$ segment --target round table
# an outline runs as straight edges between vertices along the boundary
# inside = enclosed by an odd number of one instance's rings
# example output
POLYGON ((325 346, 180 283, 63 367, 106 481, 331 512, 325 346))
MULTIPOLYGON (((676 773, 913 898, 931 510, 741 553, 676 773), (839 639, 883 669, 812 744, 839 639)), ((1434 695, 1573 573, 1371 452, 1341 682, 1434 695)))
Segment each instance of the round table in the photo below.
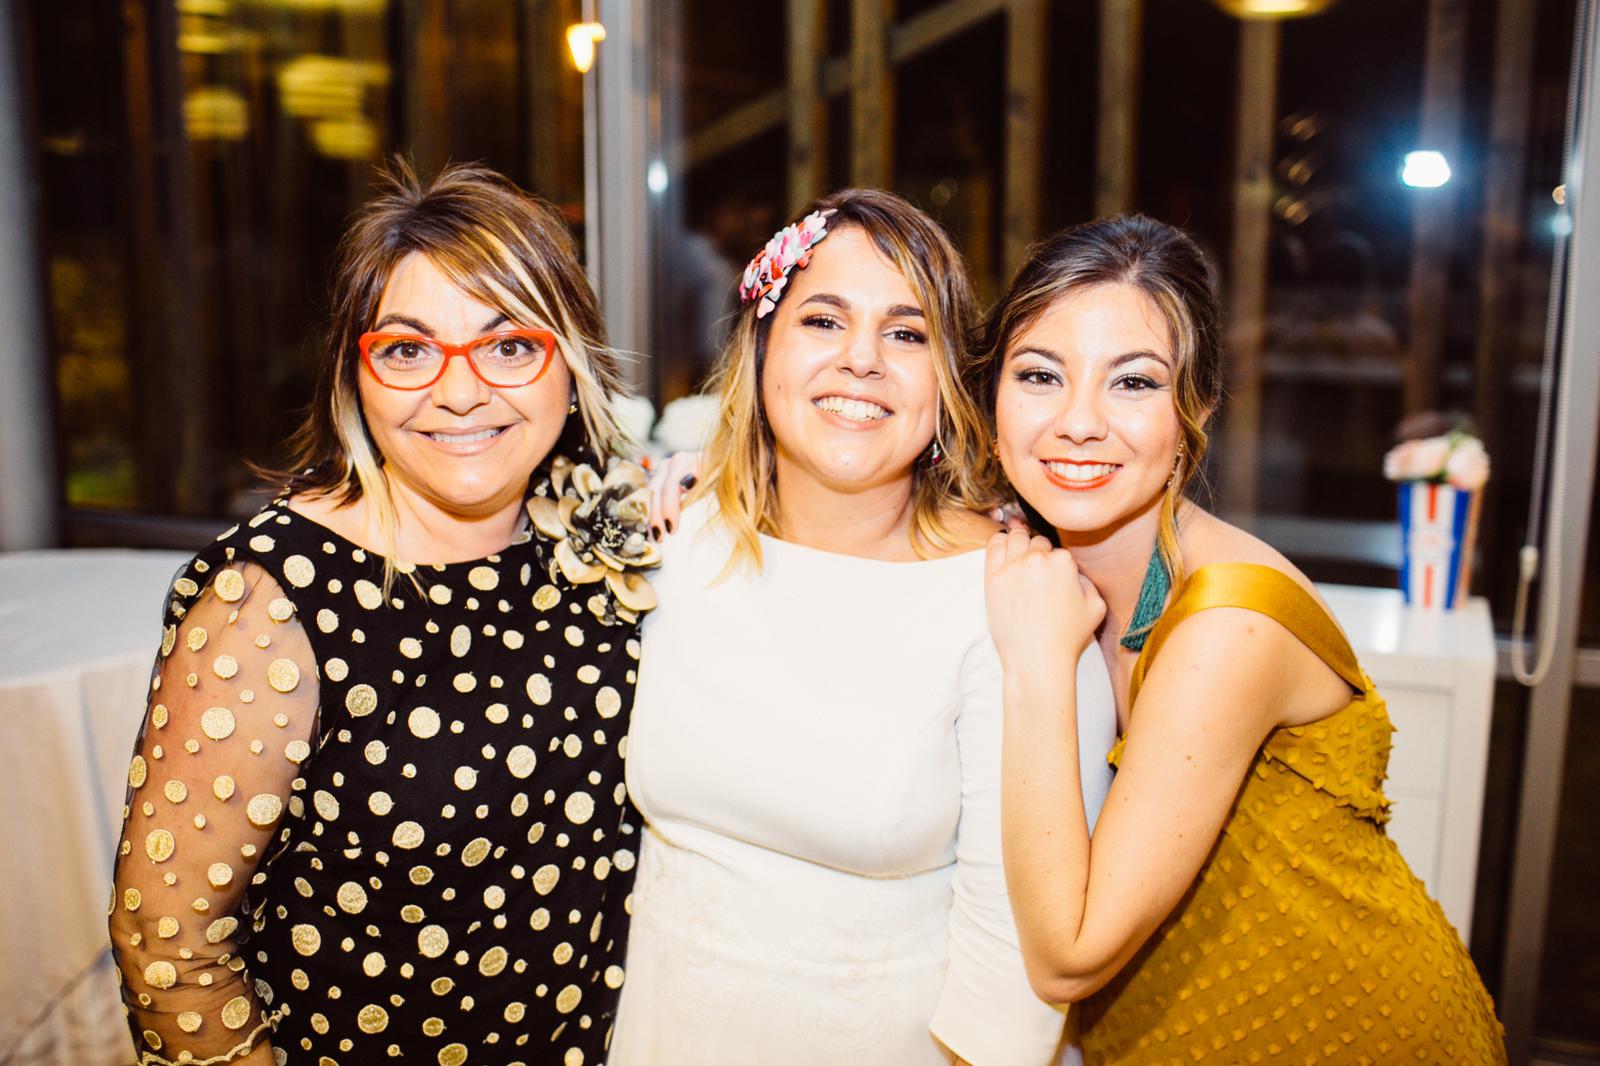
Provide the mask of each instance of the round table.
POLYGON ((144 713, 154 654, 160 642, 164 596, 186 554, 114 549, 0 553, 0 892, 0 1062, 84 1066, 131 1063, 134 1059, 108 948, 106 917, 130 753, 144 713))

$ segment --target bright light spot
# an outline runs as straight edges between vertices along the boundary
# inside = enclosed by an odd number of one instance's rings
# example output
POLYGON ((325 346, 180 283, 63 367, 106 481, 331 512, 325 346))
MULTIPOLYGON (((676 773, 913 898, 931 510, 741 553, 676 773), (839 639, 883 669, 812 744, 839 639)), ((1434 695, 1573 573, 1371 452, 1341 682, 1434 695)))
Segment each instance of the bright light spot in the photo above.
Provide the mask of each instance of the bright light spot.
POLYGON ((664 163, 660 159, 651 161, 647 168, 647 186, 650 192, 658 195, 664 193, 668 186, 668 172, 664 163))
POLYGON ((1573 229, 1573 223, 1570 213, 1566 211, 1558 211, 1552 217, 1550 223, 1551 233, 1558 238, 1564 238, 1570 235, 1573 229))
POLYGON ((1313 13, 1327 4, 1309 0, 1223 0, 1223 5, 1231 14, 1241 18, 1267 19, 1293 17, 1313 13))
POLYGON ((566 33, 570 56, 575 67, 580 73, 588 73, 594 62, 597 42, 602 41, 606 38, 605 28, 599 22, 583 22, 569 26, 566 33))
POLYGON ((1403 184, 1413 188, 1436 188, 1442 186, 1448 182, 1452 174, 1450 166, 1442 153, 1431 150, 1407 152, 1400 177, 1403 184))

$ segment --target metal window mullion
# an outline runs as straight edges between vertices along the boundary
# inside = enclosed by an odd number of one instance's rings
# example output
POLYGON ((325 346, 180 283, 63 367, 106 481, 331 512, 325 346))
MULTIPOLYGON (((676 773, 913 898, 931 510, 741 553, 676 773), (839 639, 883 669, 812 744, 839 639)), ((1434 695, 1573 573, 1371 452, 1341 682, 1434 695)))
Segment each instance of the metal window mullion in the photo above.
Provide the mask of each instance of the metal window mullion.
POLYGON ((0 321, 7 323, 8 343, 0 347, 0 419, 9 443, 0 449, 0 551, 45 548, 56 544, 59 493, 53 418, 52 364, 45 323, 45 305, 30 161, 34 154, 28 142, 19 59, 18 12, 7 8, 0 17, 0 121, 0 255, 0 321))
MULTIPOLYGON (((653 138, 651 127, 649 14, 644 0, 599 0, 599 19, 607 32, 596 62, 597 89, 599 298, 613 347, 641 357, 647 345, 651 292, 648 282, 650 219, 646 176, 653 138)), ((625 361, 631 387, 638 389, 647 377, 638 358, 625 361)))
POLYGON ((1572 73, 1575 126, 1566 182, 1573 223, 1562 312, 1564 325, 1553 454, 1565 460, 1552 465, 1551 495, 1565 494, 1566 521, 1548 523, 1543 555, 1567 560, 1563 572, 1543 574, 1541 593, 1559 594, 1554 630, 1538 636, 1554 644, 1552 668, 1532 692, 1518 811, 1502 985, 1498 999, 1511 1062, 1528 1063, 1533 1048, 1549 906, 1550 880, 1556 846, 1572 689, 1577 665, 1576 641, 1600 419, 1600 304, 1591 297, 1600 287, 1600 134, 1588 120, 1593 110, 1592 68, 1600 33, 1591 2, 1579 2, 1576 32, 1583 36, 1582 61, 1572 73))

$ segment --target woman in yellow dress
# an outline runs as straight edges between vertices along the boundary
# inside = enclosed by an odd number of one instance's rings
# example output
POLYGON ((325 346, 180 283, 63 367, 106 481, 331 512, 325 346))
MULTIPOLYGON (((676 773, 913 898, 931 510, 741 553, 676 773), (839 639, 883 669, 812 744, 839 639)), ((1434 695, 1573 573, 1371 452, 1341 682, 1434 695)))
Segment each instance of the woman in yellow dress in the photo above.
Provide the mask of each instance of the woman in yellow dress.
POLYGON ((1181 231, 1142 217, 1122 217, 1080 225, 1036 247, 992 315, 984 340, 1000 458, 1015 489, 1060 544, 1019 530, 995 535, 988 549, 987 606, 1005 672, 1004 845, 1007 877, 1030 979, 1048 1001, 1081 1001, 1087 1063, 1504 1063, 1505 1048, 1492 1003, 1459 937, 1384 831, 1390 805, 1382 792, 1392 729, 1384 704, 1307 578, 1270 546, 1187 501, 1182 494, 1203 458, 1221 379, 1217 305, 1203 255, 1181 231), (1122 738, 1110 757, 1119 770, 1091 841, 1079 791, 1074 673, 1077 655, 1097 639, 1112 672, 1122 738))

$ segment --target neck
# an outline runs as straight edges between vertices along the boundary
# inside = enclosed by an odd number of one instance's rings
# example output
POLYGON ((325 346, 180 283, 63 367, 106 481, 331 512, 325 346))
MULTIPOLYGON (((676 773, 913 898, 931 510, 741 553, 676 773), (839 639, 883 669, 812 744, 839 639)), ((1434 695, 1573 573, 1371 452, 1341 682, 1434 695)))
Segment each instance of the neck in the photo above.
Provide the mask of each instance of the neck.
POLYGON ((1080 572, 1096 587, 1106 605, 1106 632, 1120 636, 1134 613, 1157 540, 1160 514, 1159 498, 1150 507, 1112 528, 1090 531, 1057 530, 1061 545, 1071 551, 1080 572))
POLYGON ((828 484, 778 459, 776 486, 781 540, 831 552, 867 558, 898 559, 911 557, 912 480, 909 474, 878 486, 844 487, 828 484))
MULTIPOLYGON (((458 562, 481 558, 500 551, 509 545, 521 522, 523 514, 521 492, 508 492, 504 500, 496 500, 469 513, 454 512, 395 478, 389 478, 388 485, 397 515, 395 555, 406 561, 425 564, 458 562)), ((370 508, 366 520, 372 542, 382 543, 375 510, 370 508)))

